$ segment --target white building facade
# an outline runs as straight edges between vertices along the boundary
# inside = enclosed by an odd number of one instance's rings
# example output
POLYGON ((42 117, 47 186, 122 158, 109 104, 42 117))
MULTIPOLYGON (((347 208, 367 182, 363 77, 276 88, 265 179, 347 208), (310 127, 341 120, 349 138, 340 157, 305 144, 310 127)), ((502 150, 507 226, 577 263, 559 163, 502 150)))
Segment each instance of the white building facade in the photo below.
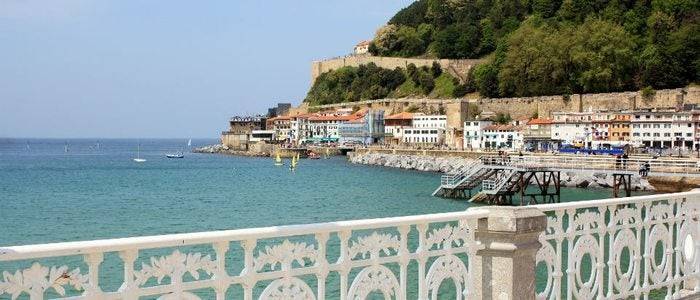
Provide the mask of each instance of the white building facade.
POLYGON ((415 144, 425 144, 440 145, 444 144, 445 136, 445 129, 447 125, 447 119, 445 115, 429 115, 415 114, 412 119, 412 127, 404 128, 402 138, 404 143, 415 144))

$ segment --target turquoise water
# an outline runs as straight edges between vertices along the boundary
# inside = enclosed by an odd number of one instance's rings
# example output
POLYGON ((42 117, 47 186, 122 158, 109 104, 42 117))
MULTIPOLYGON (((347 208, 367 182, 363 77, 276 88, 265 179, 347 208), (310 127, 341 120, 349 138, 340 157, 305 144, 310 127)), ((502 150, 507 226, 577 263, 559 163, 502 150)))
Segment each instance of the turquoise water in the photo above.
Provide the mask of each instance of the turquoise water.
MULTIPOLYGON (((148 161, 142 164, 133 162, 139 140, 99 140, 100 148, 96 149, 97 139, 85 140, 4 140, 0 140, 0 228, 7 228, 0 235, 0 245, 12 245, 229 229, 409 215, 463 210, 470 206, 469 202, 431 197, 431 193, 439 182, 439 174, 354 165, 347 163, 344 157, 323 160, 302 160, 297 171, 292 173, 287 168, 275 167, 270 159, 204 154, 187 154, 184 159, 166 159, 163 154, 183 148, 187 140, 141 140, 141 156, 148 161), (63 152, 67 141, 70 152, 63 152)), ((610 190, 569 189, 564 192, 563 199, 570 200, 605 198, 610 196, 610 190)), ((193 146, 214 143, 216 140, 193 140, 193 146)))
MULTIPOLYGON (((99 150, 96 139, 74 140, 42 140, 0 139, 0 229, 0 246, 229 229, 422 214, 465 210, 471 205, 465 201, 436 198, 430 195, 439 182, 439 174, 349 164, 344 157, 323 160, 302 160, 296 173, 285 168, 274 166, 271 159, 187 153, 185 159, 167 159, 164 155, 184 147, 187 140, 99 140, 99 150), (141 156, 148 161, 140 165, 132 161, 140 142, 141 156), (65 152, 66 143, 70 151, 65 152)), ((106 257, 102 272, 104 290, 113 290, 119 287, 121 266, 115 253, 106 257)), ((564 201, 604 198, 610 197, 610 190, 565 189, 561 194, 564 201)), ((217 140, 193 140, 193 146, 215 143, 217 140)), ((329 295, 337 292, 337 284, 329 283, 328 287, 329 295)), ((414 282, 415 264, 410 266, 410 282, 414 282)), ((241 271, 233 261, 230 274, 241 271)), ((443 293, 451 294, 450 286, 446 286, 443 293)), ((238 295, 238 290, 231 288, 232 295, 238 295)), ((75 258, 76 265, 80 265, 80 258, 75 258)), ((329 244, 329 254, 335 246, 329 244)), ((212 249, 196 249, 205 252, 212 249)), ((416 291, 410 286, 409 293, 416 291)))

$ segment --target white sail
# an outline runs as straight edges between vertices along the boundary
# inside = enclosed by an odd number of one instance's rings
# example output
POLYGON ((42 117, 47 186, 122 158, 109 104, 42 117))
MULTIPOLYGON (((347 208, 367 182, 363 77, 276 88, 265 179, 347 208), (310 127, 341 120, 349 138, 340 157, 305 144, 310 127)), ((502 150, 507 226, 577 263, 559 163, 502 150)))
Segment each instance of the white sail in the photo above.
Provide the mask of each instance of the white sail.
POLYGON ((137 158, 132 159, 134 160, 134 161, 139 163, 144 162, 146 162, 146 159, 144 159, 140 158, 140 142, 137 147, 137 158))
POLYGON ((187 145, 189 147, 191 147, 192 143, 192 139, 189 139, 187 145))

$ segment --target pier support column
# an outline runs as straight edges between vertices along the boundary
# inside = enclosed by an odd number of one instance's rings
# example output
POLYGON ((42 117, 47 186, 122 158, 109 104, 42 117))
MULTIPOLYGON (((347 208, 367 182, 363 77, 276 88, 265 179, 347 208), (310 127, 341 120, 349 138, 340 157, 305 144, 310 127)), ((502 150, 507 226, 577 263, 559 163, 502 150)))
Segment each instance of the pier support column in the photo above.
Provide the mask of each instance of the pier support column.
POLYGON ((524 207, 489 207, 490 214, 487 218, 478 220, 475 234, 476 242, 482 246, 476 251, 476 255, 471 261, 473 265, 469 267, 472 271, 474 299, 535 299, 536 285, 535 280, 536 254, 541 246, 538 237, 545 230, 547 222, 545 215, 539 209, 524 207))

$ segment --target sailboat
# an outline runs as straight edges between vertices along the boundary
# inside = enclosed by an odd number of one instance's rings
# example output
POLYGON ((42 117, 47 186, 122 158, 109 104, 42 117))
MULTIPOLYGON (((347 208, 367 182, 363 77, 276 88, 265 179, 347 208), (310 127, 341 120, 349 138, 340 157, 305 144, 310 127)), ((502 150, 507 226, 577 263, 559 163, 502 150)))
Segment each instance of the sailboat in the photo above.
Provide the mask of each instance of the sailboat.
POLYGON ((297 156, 292 156, 292 158, 290 166, 290 170, 293 171, 295 170, 298 163, 298 161, 297 156))
POLYGON ((187 144, 188 148, 192 146, 192 139, 189 139, 187 144))
POLYGON ((146 159, 144 159, 140 158, 140 142, 137 147, 137 158, 135 158, 132 160, 139 163, 146 162, 146 159))
POLYGON ((279 154, 279 152, 276 153, 275 162, 275 166, 280 166, 284 165, 284 164, 279 154))
POLYGON ((69 152, 69 143, 67 142, 65 142, 64 148, 64 152, 67 153, 69 152))

